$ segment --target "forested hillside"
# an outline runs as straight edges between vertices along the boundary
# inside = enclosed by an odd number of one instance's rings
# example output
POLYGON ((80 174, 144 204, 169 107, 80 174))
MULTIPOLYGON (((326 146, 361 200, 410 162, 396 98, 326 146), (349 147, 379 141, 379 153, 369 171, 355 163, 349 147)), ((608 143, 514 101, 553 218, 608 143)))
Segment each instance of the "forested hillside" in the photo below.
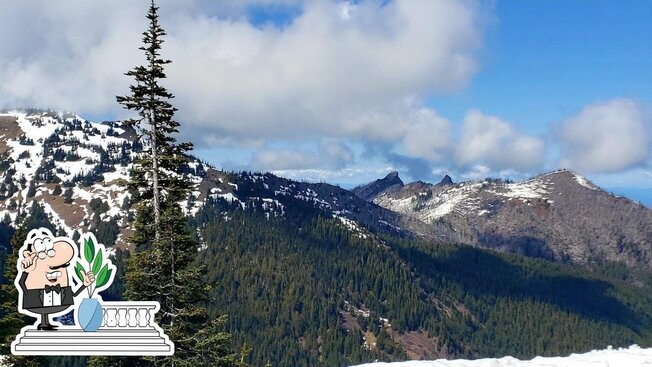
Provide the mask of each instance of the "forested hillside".
POLYGON ((584 351, 608 345, 627 346, 633 343, 649 346, 652 342, 652 284, 628 285, 629 273, 620 265, 597 266, 592 273, 549 261, 501 254, 464 246, 443 245, 374 235, 363 229, 354 232, 339 220, 327 217, 310 206, 291 208, 284 218, 269 218, 254 207, 248 211, 236 210, 223 199, 208 203, 198 214, 197 222, 204 245, 199 258, 208 268, 207 276, 213 285, 211 308, 218 312, 228 312, 235 342, 252 346, 251 361, 259 366, 267 362, 280 366, 340 366, 350 363, 411 358, 554 355, 584 351))
MULTIPOLYGON (((652 345, 652 284, 632 283, 632 272, 619 264, 602 264, 591 271, 545 260, 509 255, 463 246, 429 243, 372 233, 362 227, 326 215, 305 201, 286 208, 284 217, 269 217, 262 207, 250 206, 244 211, 239 204, 219 198, 210 200, 188 224, 195 229, 201 244, 197 260, 208 268, 205 275, 212 286, 209 308, 214 315, 229 313, 234 348, 251 347, 249 359, 252 365, 295 366, 339 366, 376 360, 400 360, 412 358, 515 356, 525 358, 585 351, 606 346, 652 345)), ((49 225, 46 213, 37 205, 32 205, 29 226, 49 225)), ((112 299, 120 296, 122 286, 119 279, 105 297, 112 299)), ((123 251, 118 251, 116 261, 123 265, 123 251)), ((74 359, 75 364, 83 365, 83 360, 74 359)), ((72 363, 56 359, 59 364, 72 363)))

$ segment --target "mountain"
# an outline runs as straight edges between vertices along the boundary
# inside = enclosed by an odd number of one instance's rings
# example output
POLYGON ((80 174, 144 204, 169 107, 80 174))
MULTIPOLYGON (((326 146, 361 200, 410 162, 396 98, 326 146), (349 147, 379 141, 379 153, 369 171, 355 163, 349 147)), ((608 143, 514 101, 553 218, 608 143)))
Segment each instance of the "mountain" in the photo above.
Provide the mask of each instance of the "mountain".
POLYGON ((438 185, 441 186, 453 185, 454 183, 449 175, 445 175, 439 183, 438 185))
POLYGON ((365 185, 359 186, 351 190, 355 194, 360 197, 366 200, 372 199, 381 193, 391 188, 397 187, 401 187, 405 184, 403 182, 399 177, 399 173, 395 171, 391 172, 385 177, 365 185))
POLYGON ((198 212, 195 224, 207 244, 200 261, 208 267, 207 278, 216 285, 211 294, 213 309, 228 312, 231 318, 231 330, 239 346, 247 340, 253 347, 251 359, 260 365, 272 360, 275 365, 308 366, 339 366, 379 360, 495 357, 509 355, 520 358, 588 351, 604 345, 625 346, 634 344, 652 346, 652 279, 648 276, 645 283, 632 283, 626 269, 604 265, 592 271, 569 264, 484 250, 463 245, 447 245, 372 233, 360 225, 332 218, 305 202, 286 208, 285 216, 268 218, 264 213, 243 211, 236 206, 215 201, 206 205, 198 212))
MULTIPOLYGON (((436 242, 464 244, 524 255, 582 264, 604 261, 620 262, 632 267, 652 268, 652 211, 643 206, 610 194, 573 172, 562 170, 540 175, 524 182, 507 182, 496 180, 454 183, 448 174, 437 185, 418 181, 405 185, 396 171, 385 177, 350 191, 329 184, 297 182, 265 173, 229 173, 220 171, 192 157, 185 171, 197 188, 183 205, 188 214, 195 214, 208 198, 236 202, 243 208, 256 208, 274 216, 283 215, 285 207, 294 205, 298 201, 306 202, 343 222, 360 224, 371 231, 436 242)), ((71 113, 31 110, 0 113, 0 218, 14 219, 20 207, 29 208, 34 201, 40 203, 52 218, 53 224, 67 234, 79 229, 102 232, 108 243, 125 249, 130 231, 130 195, 121 183, 128 179, 131 163, 143 149, 133 133, 112 122, 91 122, 71 113)))
POLYGON ((497 180, 455 183, 447 176, 437 186, 421 182, 389 186, 363 198, 390 210, 410 216, 430 225, 448 224, 454 233, 451 239, 456 242, 513 253, 581 264, 604 261, 620 262, 631 266, 652 269, 652 210, 644 206, 622 197, 615 196, 603 190, 583 177, 569 170, 559 170, 537 176, 522 182, 512 182, 497 180))
MULTIPOLYGON (((99 233, 108 245, 126 246, 125 239, 130 232, 129 219, 130 195, 121 183, 126 181, 133 161, 142 150, 142 146, 135 138, 135 132, 123 128, 114 122, 95 123, 69 113, 35 110, 10 111, 0 114, 0 216, 14 222, 17 212, 28 209, 37 202, 51 218, 52 225, 62 233, 71 235, 78 230, 92 230, 99 233)), ((204 170, 201 162, 192 162, 188 168, 197 183, 201 183, 204 170)), ((200 196, 200 191, 194 194, 200 196)))
MULTIPOLYGON (((25 111, 7 111, 0 115, 0 216, 14 222, 18 210, 24 210, 38 202, 52 218, 52 224, 63 232, 71 235, 77 230, 91 230, 104 233, 107 244, 125 248, 129 245, 125 240, 131 232, 129 194, 125 186, 133 160, 142 152, 143 147, 135 138, 135 133, 125 129, 115 122, 90 122, 74 114, 52 111, 29 110, 25 111)), ((197 187, 182 205, 189 215, 195 214, 207 200, 222 200, 240 205, 243 209, 254 208, 273 216, 283 215, 285 207, 298 201, 307 203, 347 222, 359 222, 374 230, 405 235, 418 231, 430 234, 431 228, 416 220, 361 199, 347 190, 332 185, 295 182, 268 174, 243 172, 239 173, 221 172, 193 157, 184 172, 197 187)))
MULTIPOLYGON (((227 312, 236 350, 246 344, 253 348, 248 361, 255 365, 302 366, 339 366, 374 361, 450 357, 483 357, 509 355, 528 357, 586 351, 605 346, 652 345, 652 276, 635 273, 647 253, 642 238, 648 213, 627 200, 609 195, 570 172, 556 172, 521 183, 492 181, 455 183, 450 177, 435 185, 423 182, 404 184, 396 173, 354 192, 330 184, 297 182, 267 173, 220 171, 193 157, 183 171, 195 184, 195 190, 183 203, 192 231, 198 238, 197 261, 207 266, 205 276, 212 285, 209 306, 212 316, 227 312), (589 224, 599 227, 601 236, 622 238, 629 245, 610 262, 592 260, 608 250, 580 244, 589 224), (517 234, 530 232, 542 235, 551 251, 523 251, 517 234), (557 257, 552 241, 560 238, 587 258, 557 257), (487 228, 500 228, 505 243, 485 234, 487 228), (544 257, 519 256, 523 253, 544 257)), ((133 215, 129 193, 121 183, 129 178, 130 165, 145 149, 132 132, 116 122, 92 122, 74 114, 53 111, 25 110, 0 113, 0 261, 7 251, 4 228, 13 224, 19 209, 30 212, 30 225, 50 225, 60 233, 74 236, 79 229, 94 231, 100 241, 113 249, 117 266, 123 270, 133 215)), ((119 273, 106 298, 119 299, 123 274, 119 273)))

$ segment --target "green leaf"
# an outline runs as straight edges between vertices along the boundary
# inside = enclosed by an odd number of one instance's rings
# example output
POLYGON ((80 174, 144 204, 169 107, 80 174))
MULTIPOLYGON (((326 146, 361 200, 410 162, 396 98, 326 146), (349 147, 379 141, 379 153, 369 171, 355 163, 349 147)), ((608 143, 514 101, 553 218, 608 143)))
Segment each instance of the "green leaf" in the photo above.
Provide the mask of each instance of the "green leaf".
POLYGON ((84 246, 84 256, 86 260, 89 264, 92 262, 95 255, 95 246, 93 241, 91 237, 90 237, 86 239, 84 246))
POLYGON ((95 274, 97 274, 100 269, 102 265, 103 259, 103 252, 101 248, 100 248, 97 253, 93 262, 92 268, 92 272, 95 274))
POLYGON ((112 272, 112 269, 108 269, 104 276, 100 281, 96 283, 96 287, 98 288, 103 286, 109 282, 112 272))
POLYGON ((108 264, 105 264, 101 269, 96 276, 96 288, 100 287, 106 284, 108 280, 108 275, 110 275, 110 271, 108 268, 108 264))
POLYGON ((77 277, 80 282, 83 282, 83 275, 81 274, 85 273, 83 266, 78 262, 77 262, 74 268, 75 272, 77 277))

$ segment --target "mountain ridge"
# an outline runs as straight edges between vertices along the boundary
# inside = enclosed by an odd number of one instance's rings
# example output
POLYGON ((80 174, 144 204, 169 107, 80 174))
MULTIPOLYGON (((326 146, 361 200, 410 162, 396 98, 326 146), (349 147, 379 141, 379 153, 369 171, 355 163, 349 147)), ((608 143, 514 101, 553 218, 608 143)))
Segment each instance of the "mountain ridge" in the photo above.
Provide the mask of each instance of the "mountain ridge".
MULTIPOLYGON (((613 196, 574 172, 561 170, 540 174, 522 182, 512 182, 493 179, 473 182, 455 182, 447 175, 437 184, 422 182, 403 183, 397 172, 391 172, 379 180, 347 190, 331 184, 297 182, 268 173, 222 172, 193 157, 183 171, 195 185, 193 192, 182 204, 187 214, 194 215, 209 200, 224 200, 246 210, 260 210, 271 216, 282 216, 286 206, 304 202, 339 220, 349 227, 361 226, 368 231, 422 239, 434 243, 456 243, 577 264, 605 261, 621 262, 628 266, 652 269, 652 211, 627 199, 613 196)), ((101 230, 111 234, 110 240, 122 248, 128 245, 130 208, 129 193, 120 183, 128 179, 132 160, 143 150, 133 133, 116 122, 91 122, 71 113, 32 110, 0 113, 0 154, 3 158, 0 168, 0 216, 14 220, 17 212, 38 201, 64 232, 71 233, 75 230, 101 230)))
MULTIPOLYGON (((70 235, 77 230, 98 230, 98 226, 111 222, 111 231, 117 233, 109 239, 120 247, 127 248, 126 239, 131 232, 128 218, 131 214, 130 194, 122 183, 128 180, 132 161, 142 152, 143 146, 134 139, 135 133, 115 122, 107 121, 99 123, 86 120, 77 115, 54 111, 29 110, 25 111, 6 111, 0 115, 0 154, 2 161, 0 168, 0 217, 14 221, 18 212, 38 201, 52 218, 54 225, 70 235)), ((193 183, 194 189, 182 206, 188 215, 194 215, 209 200, 221 200, 239 205, 243 209, 263 210, 270 216, 283 215, 283 207, 294 201, 305 202, 345 221, 357 221, 374 230, 409 235, 415 232, 429 233, 430 229, 419 222, 361 199, 348 191, 333 185, 292 181, 269 173, 235 172, 220 171, 193 156, 183 171, 193 183)))
POLYGON ((630 200, 610 194, 580 175, 567 168, 540 174, 520 182, 497 180, 469 181, 446 185, 426 183, 419 181, 405 184, 400 187, 389 187, 366 199, 386 208, 415 218, 427 224, 445 222, 451 225, 457 242, 525 255, 579 263, 595 261, 620 261, 632 266, 640 265, 652 270, 652 210, 630 200))
MULTIPOLYGON (((608 342, 615 345, 648 344, 652 337, 650 282, 632 282, 631 269, 601 263, 597 271, 567 264, 528 257, 489 251, 468 240, 479 223, 465 222, 454 204, 441 216, 428 221, 413 213, 388 209, 335 185, 294 181, 268 173, 220 171, 193 157, 183 171, 194 183, 192 195, 182 202, 189 225, 199 240, 198 261, 206 265, 206 279, 213 285, 209 306, 213 315, 228 312, 235 345, 256 345, 250 358, 254 363, 297 366, 342 365, 379 359, 432 358, 460 356, 476 357, 508 354, 522 356, 588 350, 608 342), (534 323, 529 315, 540 315, 534 323)), ((32 111, 0 115, 0 142, 7 146, 0 161, 0 215, 11 222, 19 210, 29 210, 33 202, 43 206, 39 220, 48 215, 65 234, 79 230, 93 230, 102 244, 113 245, 117 264, 124 260, 122 249, 127 249, 132 211, 129 194, 119 181, 128 179, 130 163, 144 148, 116 122, 89 122, 76 115, 43 111, 32 111)), ((413 195, 416 201, 406 200, 406 209, 416 205, 423 211, 429 209, 428 201, 445 194, 450 199, 475 195, 478 183, 403 183, 398 174, 390 174, 378 196, 413 195)), ((529 207, 551 206, 550 189, 536 181, 523 183, 502 182, 484 187, 511 209, 485 215, 518 215, 529 207)), ((597 191, 582 186, 570 174, 561 183, 594 199, 597 191)), ((486 246, 493 250, 514 251, 486 246)))

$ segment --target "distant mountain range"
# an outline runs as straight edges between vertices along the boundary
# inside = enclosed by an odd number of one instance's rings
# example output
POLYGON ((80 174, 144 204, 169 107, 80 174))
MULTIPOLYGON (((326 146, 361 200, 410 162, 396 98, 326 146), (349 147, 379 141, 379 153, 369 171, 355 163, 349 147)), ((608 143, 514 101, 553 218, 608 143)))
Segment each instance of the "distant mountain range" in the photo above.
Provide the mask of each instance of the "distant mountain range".
MULTIPOLYGON (((577 263, 596 261, 612 261, 652 268, 652 210, 625 198, 611 195, 574 172, 563 170, 543 174, 523 182, 492 180, 456 183, 447 175, 437 185, 423 182, 404 183, 397 172, 349 191, 329 184, 297 182, 266 173, 228 173, 216 170, 194 158, 185 171, 198 187, 183 205, 189 214, 196 213, 208 198, 240 203, 243 208, 260 206, 271 215, 283 215, 283 207, 297 201, 306 202, 328 214, 375 231, 442 242, 472 245, 524 255, 577 263)), ((8 112, 0 116, 0 155, 3 159, 0 168, 0 219, 8 214, 13 219, 20 205, 28 207, 33 200, 41 203, 57 225, 70 234, 75 228, 92 229, 112 223, 116 243, 121 247, 130 229, 127 219, 129 195, 120 183, 128 179, 131 163, 142 147, 134 139, 135 134, 112 122, 94 123, 72 114, 34 110, 8 112), (97 201, 105 203, 98 213, 97 201)))
MULTIPOLYGON (((198 260, 207 264, 207 278, 216 285, 211 294, 211 310, 230 314, 235 343, 255 346, 251 359, 257 364, 304 366, 350 364, 381 359, 429 358, 463 356, 515 355, 522 357, 587 350, 608 344, 623 345, 652 343, 652 265, 652 211, 628 199, 612 195, 571 171, 563 170, 543 174, 522 182, 495 180, 458 182, 446 175, 439 183, 403 182, 397 172, 351 191, 330 184, 298 182, 266 173, 220 171, 193 157, 183 171, 196 185, 192 193, 182 204, 200 243, 198 260)), ((133 212, 129 193, 121 183, 128 179, 132 162, 144 149, 133 133, 116 122, 90 122, 75 114, 37 110, 0 112, 0 221, 12 224, 18 212, 39 204, 60 233, 72 235, 78 230, 91 230, 108 246, 128 250, 133 212)), ((0 243, 0 256, 6 249, 7 243, 0 243)))
POLYGON ((500 180, 455 183, 447 176, 437 185, 421 182, 403 184, 395 171, 384 178, 352 190, 361 197, 393 211, 413 217, 426 224, 448 224, 453 233, 448 233, 456 242, 506 251, 524 255, 578 263, 594 261, 614 261, 651 268, 652 262, 652 210, 631 200, 608 193, 581 176, 569 170, 560 170, 537 176, 522 182, 508 182, 500 180))

